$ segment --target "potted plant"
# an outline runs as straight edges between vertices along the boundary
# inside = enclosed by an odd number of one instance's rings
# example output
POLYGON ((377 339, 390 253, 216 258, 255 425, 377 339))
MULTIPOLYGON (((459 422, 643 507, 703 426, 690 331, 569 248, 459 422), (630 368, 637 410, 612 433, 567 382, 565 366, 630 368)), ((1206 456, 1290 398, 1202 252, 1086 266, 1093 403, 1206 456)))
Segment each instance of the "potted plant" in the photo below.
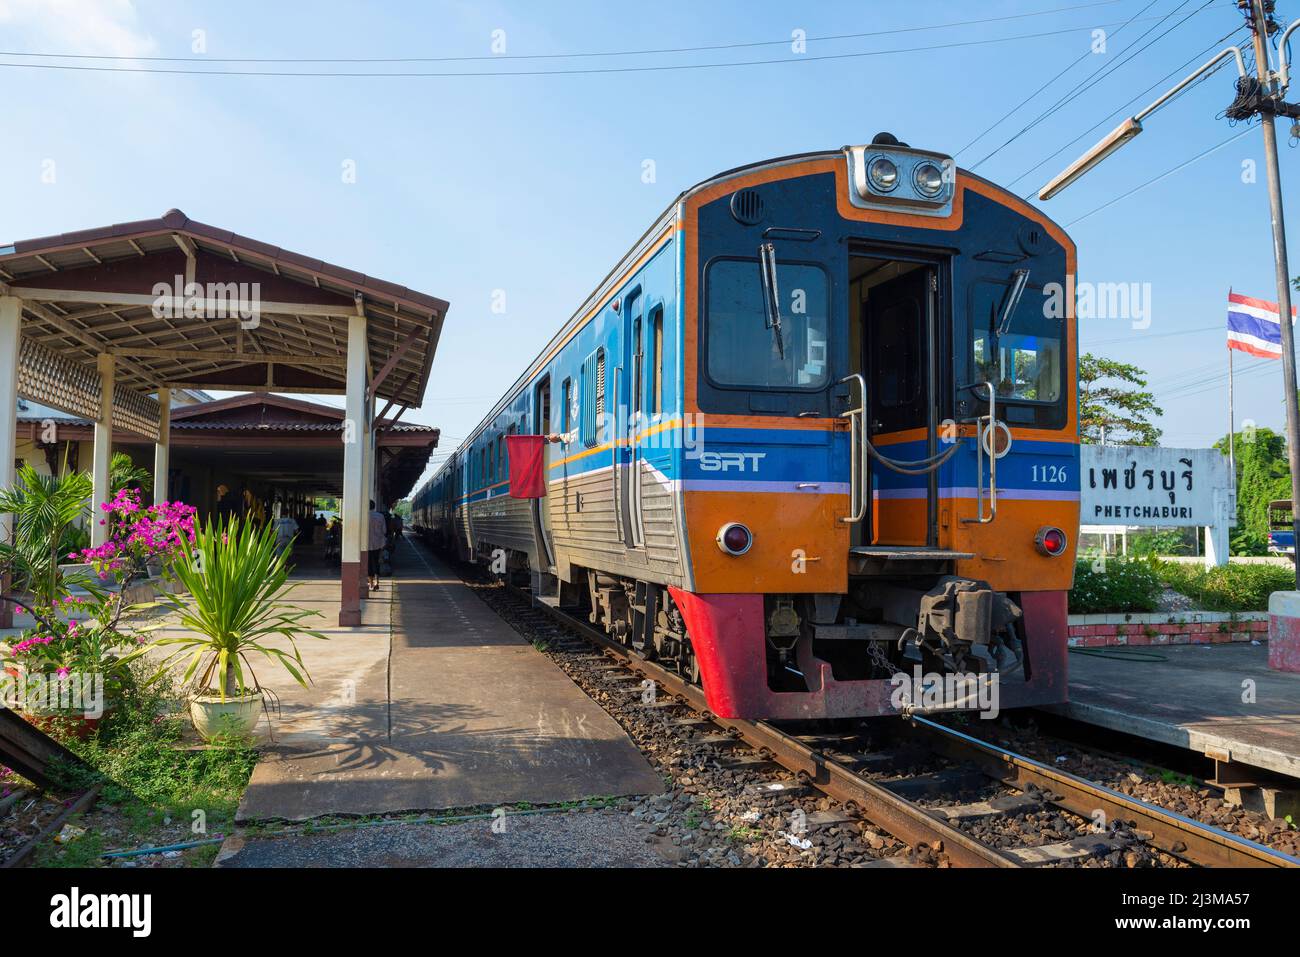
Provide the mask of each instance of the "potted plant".
POLYGON ((276 547, 275 529, 233 519, 228 525, 210 521, 195 533, 192 547, 174 556, 167 571, 189 594, 164 596, 161 603, 175 609, 187 635, 160 638, 127 656, 134 659, 156 649, 167 649, 154 680, 184 662, 183 683, 191 688, 190 711, 195 728, 206 740, 218 735, 249 736, 263 711, 263 691, 248 659, 255 653, 281 665, 304 688, 310 680, 296 642, 302 636, 325 639, 324 634, 304 628, 302 621, 319 613, 295 607, 283 601, 297 585, 289 582, 288 556, 276 547), (284 640, 288 649, 268 643, 277 637, 284 640))

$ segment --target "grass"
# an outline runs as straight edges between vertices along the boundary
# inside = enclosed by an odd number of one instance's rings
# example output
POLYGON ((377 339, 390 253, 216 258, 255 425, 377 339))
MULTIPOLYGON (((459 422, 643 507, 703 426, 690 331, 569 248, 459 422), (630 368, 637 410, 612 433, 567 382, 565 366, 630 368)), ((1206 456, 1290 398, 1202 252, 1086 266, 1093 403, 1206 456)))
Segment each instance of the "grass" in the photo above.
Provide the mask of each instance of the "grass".
MULTIPOLYGON (((95 828, 66 845, 48 843, 37 854, 38 865, 83 867, 95 863, 103 850, 136 848, 144 843, 169 844, 229 833, 236 810, 257 759, 257 751, 243 741, 216 741, 204 750, 185 750, 180 747, 186 718, 166 711, 178 698, 172 687, 164 682, 146 690, 138 680, 127 697, 106 715, 97 733, 84 741, 67 740, 63 743, 90 767, 61 767, 57 773, 63 789, 82 791, 98 781, 104 782, 100 797, 82 822, 110 818, 119 832, 113 838, 115 848, 104 847, 104 838, 95 828)), ((186 864, 207 864, 216 856, 218 845, 186 851, 186 864)))
POLYGON ((1168 769, 1152 768, 1146 768, 1148 776, 1158 777, 1164 784, 1178 785, 1195 789, 1204 786, 1190 775, 1168 769))

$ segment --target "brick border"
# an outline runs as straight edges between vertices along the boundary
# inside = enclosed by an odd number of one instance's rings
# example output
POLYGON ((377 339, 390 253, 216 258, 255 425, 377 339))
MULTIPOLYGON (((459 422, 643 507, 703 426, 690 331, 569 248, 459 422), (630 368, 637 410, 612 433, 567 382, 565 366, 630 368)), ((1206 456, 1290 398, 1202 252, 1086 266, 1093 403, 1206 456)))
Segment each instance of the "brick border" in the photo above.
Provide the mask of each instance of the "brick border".
POLYGON ((1129 613, 1068 615, 1068 646, 1075 647, 1139 646, 1224 643, 1268 640, 1268 612, 1225 613, 1221 612, 1185 612, 1181 613, 1129 613))

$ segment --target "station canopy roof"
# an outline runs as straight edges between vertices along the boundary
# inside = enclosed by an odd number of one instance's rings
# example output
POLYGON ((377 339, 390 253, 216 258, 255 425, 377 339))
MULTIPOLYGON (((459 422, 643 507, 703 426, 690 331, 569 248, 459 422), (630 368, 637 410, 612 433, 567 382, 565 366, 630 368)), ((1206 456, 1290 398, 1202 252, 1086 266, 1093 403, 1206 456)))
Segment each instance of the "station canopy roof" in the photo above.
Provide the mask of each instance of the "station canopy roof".
MULTIPOLYGON (((239 395, 172 408, 171 429, 172 462, 183 469, 198 464, 225 475, 237 474, 276 486, 297 488, 309 494, 338 494, 342 493, 344 409, 270 393, 239 395)), ((374 423, 381 488, 385 502, 396 501, 408 495, 426 467, 441 434, 436 427, 384 418, 374 423)), ((88 441, 93 435, 93 420, 69 416, 51 416, 48 408, 20 408, 17 421, 49 458, 52 472, 58 465, 62 442, 88 441), (50 445, 41 442, 42 427, 53 418, 58 423, 57 441, 50 445)), ((140 444, 145 440, 119 429, 113 439, 120 445, 140 444)))
MULTIPOLYGON (((196 221, 174 208, 163 217, 0 245, 0 294, 23 298, 23 367, 49 384, 31 399, 83 414, 97 381, 85 385, 83 396, 60 396, 62 381, 78 378, 69 368, 94 371, 98 354, 114 355, 116 388, 139 396, 162 387, 267 392, 344 393, 348 317, 363 312, 368 319, 369 377, 375 395, 404 408, 420 406, 448 305, 447 301, 196 221)), ((124 421, 150 418, 137 397, 135 413, 123 411, 124 421)))

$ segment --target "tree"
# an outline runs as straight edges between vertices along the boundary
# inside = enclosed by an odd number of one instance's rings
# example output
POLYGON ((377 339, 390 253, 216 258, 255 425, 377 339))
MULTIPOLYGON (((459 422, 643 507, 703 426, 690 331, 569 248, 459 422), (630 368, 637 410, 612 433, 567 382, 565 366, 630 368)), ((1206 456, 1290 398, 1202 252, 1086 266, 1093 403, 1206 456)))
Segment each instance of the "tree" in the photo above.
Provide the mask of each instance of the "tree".
MULTIPOLYGON (((1237 491, 1237 525, 1232 534, 1232 551, 1239 554, 1266 555, 1269 527, 1267 510, 1269 501, 1290 498, 1291 484, 1284 437, 1270 429, 1257 427, 1235 434, 1234 451, 1237 491)), ((1213 446, 1226 455, 1228 450, 1228 440, 1226 436, 1213 446)))
POLYGON ((1133 365, 1084 353, 1079 360, 1079 429, 1082 442, 1098 445, 1104 437, 1107 444, 1156 446, 1162 431, 1150 422, 1150 418, 1163 415, 1163 410, 1156 405, 1154 395, 1144 390, 1147 383, 1145 371, 1133 365))

